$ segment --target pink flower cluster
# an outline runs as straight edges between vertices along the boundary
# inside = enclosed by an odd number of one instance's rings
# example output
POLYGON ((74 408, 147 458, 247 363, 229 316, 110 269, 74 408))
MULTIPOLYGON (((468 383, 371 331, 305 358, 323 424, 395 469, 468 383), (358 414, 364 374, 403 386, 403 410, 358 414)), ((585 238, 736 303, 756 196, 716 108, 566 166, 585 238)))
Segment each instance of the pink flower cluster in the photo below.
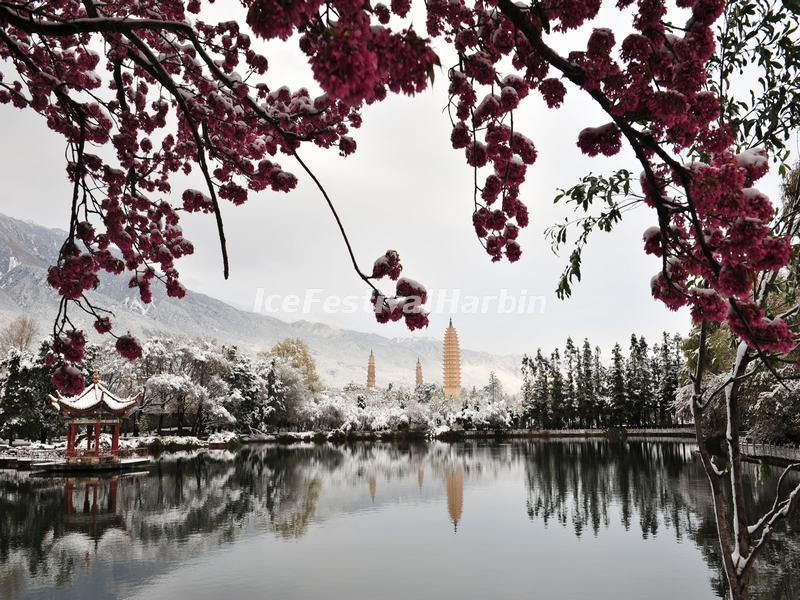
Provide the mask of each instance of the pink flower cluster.
POLYGON ((136 338, 128 333, 117 338, 115 346, 117 351, 124 357, 131 361, 133 361, 141 357, 142 353, 142 347, 136 338))
POLYGON ((69 395, 77 395, 84 389, 85 381, 84 375, 79 369, 72 365, 68 364, 63 364, 54 370, 51 380, 54 386, 63 393, 69 395))
POLYGON ((377 259, 374 264, 372 279, 380 279, 387 276, 392 280, 396 280, 395 295, 390 297, 385 296, 375 288, 372 295, 372 302, 376 318, 379 323, 404 320, 407 327, 411 330, 424 328, 428 326, 428 314, 424 307, 427 300, 427 290, 423 285, 409 278, 399 276, 402 270, 398 253, 393 250, 388 250, 385 254, 377 259))
MULTIPOLYGON (((663 272, 653 279, 653 295, 673 310, 689 305, 695 321, 727 322, 733 332, 762 351, 790 352, 798 338, 781 319, 771 320, 757 302, 759 275, 765 272, 775 272, 787 265, 792 253, 789 239, 775 234, 770 225, 774 211, 767 197, 751 186, 767 172, 768 158, 762 150, 750 150, 738 155, 723 152, 716 155, 710 164, 693 164, 688 171, 690 182, 687 192, 702 230, 702 234, 680 213, 675 212, 666 231, 650 229, 644 235, 645 251, 650 254, 670 257, 666 277, 663 272)), ((663 192, 646 187, 650 202, 656 204, 663 192)), ((676 178, 680 175, 663 172, 676 178)))
MULTIPOLYGON (((320 3, 287 3, 293 6, 289 11, 278 11, 279 15, 291 11, 293 25, 301 34, 300 47, 308 56, 314 76, 326 93, 348 107, 358 107, 362 104, 383 100, 388 92, 414 94, 426 88, 434 67, 440 62, 426 39, 420 38, 412 28, 395 32, 386 26, 392 13, 400 17, 406 17, 411 3, 407 0, 392 2, 390 8, 383 4, 377 5, 374 12, 362 3, 351 0, 334 0, 326 4, 327 27, 320 27, 311 17, 316 15, 320 3), (338 17, 335 21, 328 19, 329 10, 335 11, 338 17), (293 5, 303 5, 302 10, 293 5), (372 20, 377 15, 378 24, 372 20)), ((251 15, 263 15, 266 21, 272 21, 274 0, 252 0, 251 15)))
POLYGON ((600 127, 592 128, 585 128, 580 132, 577 144, 584 153, 590 156, 595 156, 599 154, 610 156, 617 154, 620 150, 621 146, 621 133, 618 127, 613 123, 609 123, 600 127))

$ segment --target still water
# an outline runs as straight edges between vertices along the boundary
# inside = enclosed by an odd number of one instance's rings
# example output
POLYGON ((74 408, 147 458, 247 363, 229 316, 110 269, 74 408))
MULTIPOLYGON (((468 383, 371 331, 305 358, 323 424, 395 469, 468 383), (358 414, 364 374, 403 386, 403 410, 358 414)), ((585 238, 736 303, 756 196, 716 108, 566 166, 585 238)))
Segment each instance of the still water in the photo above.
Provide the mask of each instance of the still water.
MULTIPOLYGON (((98 479, 46 479, 0 471, 0 598, 103 598, 230 600, 252 598, 312 600, 435 599, 495 599, 692 600, 724 595, 706 480, 689 444, 677 442, 526 441, 505 443, 368 444, 349 446, 246 447, 236 454, 222 451, 163 456, 150 472, 98 479)), ((800 599, 798 538, 780 534, 756 577, 757 599, 800 599)), ((773 488, 778 469, 749 467, 754 489, 773 488)), ((755 503, 769 502, 766 491, 755 503)))

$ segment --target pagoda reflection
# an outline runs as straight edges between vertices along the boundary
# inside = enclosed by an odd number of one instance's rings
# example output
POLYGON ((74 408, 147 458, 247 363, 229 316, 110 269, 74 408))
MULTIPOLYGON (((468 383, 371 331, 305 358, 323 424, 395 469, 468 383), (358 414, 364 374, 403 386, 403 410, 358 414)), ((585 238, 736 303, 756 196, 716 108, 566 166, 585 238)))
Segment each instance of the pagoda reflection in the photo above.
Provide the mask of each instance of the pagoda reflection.
POLYGON ((457 528, 462 516, 463 506, 464 471, 462 466, 458 465, 455 469, 450 471, 445 474, 445 481, 447 504, 448 513, 454 528, 454 532, 457 532, 457 528))

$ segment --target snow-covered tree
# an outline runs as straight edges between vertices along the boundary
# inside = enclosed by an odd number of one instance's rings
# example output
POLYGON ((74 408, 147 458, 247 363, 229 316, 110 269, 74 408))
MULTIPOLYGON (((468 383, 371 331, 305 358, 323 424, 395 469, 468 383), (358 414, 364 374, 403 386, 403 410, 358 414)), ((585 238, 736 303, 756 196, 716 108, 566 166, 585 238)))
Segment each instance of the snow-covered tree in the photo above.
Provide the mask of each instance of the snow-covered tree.
POLYGON ((276 344, 270 351, 269 355, 289 361, 293 367, 299 371, 305 379, 306 385, 311 392, 316 392, 322 390, 323 385, 316 371, 316 364, 308 346, 304 341, 298 338, 287 338, 276 344))
POLYGON ((45 349, 38 354, 12 347, 0 362, 0 436, 12 441, 20 437, 44 441, 61 433, 63 423, 57 411, 51 406, 48 396, 52 392, 51 371, 45 364, 44 359, 45 349))
POLYGON ((21 351, 30 350, 32 345, 35 343, 38 335, 38 327, 32 318, 27 315, 21 315, 13 320, 0 330, 0 353, 4 354, 9 350, 13 348, 21 351))
POLYGON ((496 403, 502 400, 504 396, 504 390, 501 382, 494 371, 491 371, 489 375, 489 381, 482 391, 482 395, 490 402, 496 403))

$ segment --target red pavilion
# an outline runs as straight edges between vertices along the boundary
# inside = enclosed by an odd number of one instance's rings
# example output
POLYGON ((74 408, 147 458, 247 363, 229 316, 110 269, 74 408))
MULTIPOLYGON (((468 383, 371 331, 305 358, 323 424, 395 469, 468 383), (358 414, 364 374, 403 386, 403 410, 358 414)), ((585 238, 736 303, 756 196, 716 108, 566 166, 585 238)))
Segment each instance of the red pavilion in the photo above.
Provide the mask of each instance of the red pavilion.
POLYGON ((114 395, 100 382, 99 374, 95 373, 91 384, 80 395, 72 397, 64 397, 58 392, 50 398, 52 405, 63 414, 68 423, 66 462, 70 465, 96 465, 119 462, 119 442, 121 421, 136 407, 138 395, 123 399, 114 395), (100 435, 103 427, 112 428, 112 442, 110 448, 103 449, 100 435), (82 425, 87 427, 86 450, 78 449, 77 444, 78 430, 82 425))

